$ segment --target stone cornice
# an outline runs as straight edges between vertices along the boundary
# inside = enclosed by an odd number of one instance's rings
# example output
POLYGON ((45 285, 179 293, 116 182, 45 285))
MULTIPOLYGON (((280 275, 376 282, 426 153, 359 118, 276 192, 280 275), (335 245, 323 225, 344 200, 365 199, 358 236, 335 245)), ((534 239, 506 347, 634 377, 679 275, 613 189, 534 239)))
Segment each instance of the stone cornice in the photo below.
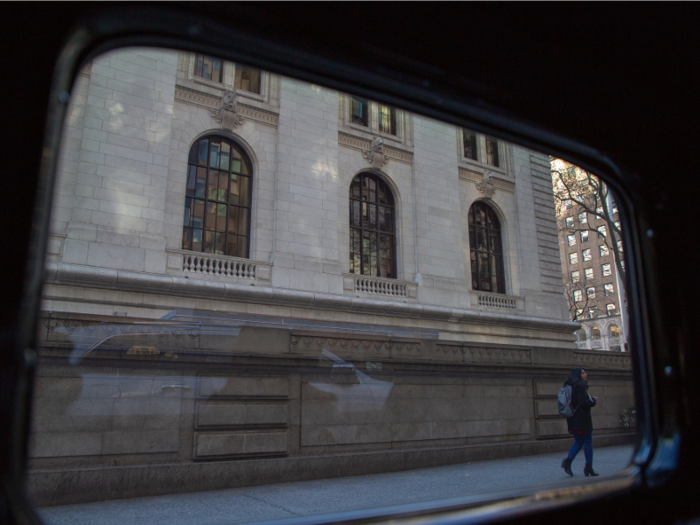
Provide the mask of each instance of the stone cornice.
MULTIPOLYGON (((222 97, 179 85, 176 85, 175 94, 175 100, 209 109, 217 109, 221 107, 222 101, 222 97)), ((237 113, 242 116, 248 119, 258 121, 273 126, 278 126, 278 114, 270 111, 238 102, 237 105, 237 113)))
MULTIPOLYGON (((339 131, 338 134, 338 144, 363 151, 370 150, 372 143, 370 140, 350 134, 339 131)), ((391 146, 386 143, 383 144, 384 154, 390 158, 402 162, 410 164, 413 162, 413 153, 391 146)))
MULTIPOLYGON (((459 178, 463 180, 469 181, 475 184, 481 184, 483 175, 475 171, 460 167, 459 170, 459 178)), ((492 175, 491 179, 495 188, 505 191, 514 192, 515 188, 515 184, 508 180, 492 175)))
POLYGON ((510 326, 528 329, 552 331, 569 334, 581 327, 579 323, 563 320, 554 320, 532 317, 485 312, 410 303, 403 303, 357 298, 339 295, 324 294, 277 288, 208 281, 170 276, 60 263, 45 264, 45 283, 151 294, 203 298, 215 300, 310 308, 387 316, 415 318, 458 323, 510 326))

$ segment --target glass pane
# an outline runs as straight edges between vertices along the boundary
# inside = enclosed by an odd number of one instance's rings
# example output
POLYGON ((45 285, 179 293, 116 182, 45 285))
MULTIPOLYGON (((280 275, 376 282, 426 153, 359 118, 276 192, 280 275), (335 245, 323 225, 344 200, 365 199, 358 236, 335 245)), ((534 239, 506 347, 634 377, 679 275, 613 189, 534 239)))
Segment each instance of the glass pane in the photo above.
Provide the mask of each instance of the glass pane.
POLYGON ((234 83, 236 88, 254 93, 259 94, 261 85, 260 81, 261 73, 259 69, 239 64, 236 64, 235 71, 235 81, 234 83))
POLYGON ((219 166, 221 170, 228 171, 230 167, 231 147, 229 143, 225 141, 221 142, 220 164, 219 166))
POLYGON ((234 206, 230 206, 228 212, 228 230, 229 234, 238 234, 239 212, 239 208, 234 206))
POLYGON ((362 273, 365 275, 371 275, 371 259, 370 261, 371 252, 370 233, 365 231, 362 237, 362 265, 363 269, 362 273))
POLYGON ((228 186, 229 176, 225 173, 219 172, 218 176, 217 187, 216 200, 223 202, 227 201, 228 186))
POLYGON ((205 205, 205 201, 201 200, 195 199, 193 209, 191 213, 192 217, 192 225, 196 228, 202 229, 204 227, 203 220, 204 222, 205 205))
POLYGON ((350 224, 356 227, 360 227, 361 223, 361 212, 360 214, 361 206, 361 202, 356 200, 352 200, 350 206, 350 224))
POLYGON ((378 250, 377 233, 370 233, 370 258, 371 270, 370 275, 376 276, 378 269, 378 250))
POLYGON ((186 195, 190 197, 195 196, 196 177, 196 173, 197 169, 196 166, 189 166, 188 171, 188 175, 186 185, 186 195))
POLYGON ((183 250, 192 250, 192 229, 190 228, 185 227, 183 230, 182 247, 183 250))
POLYGON ((475 133, 467 130, 463 130, 463 134, 464 154, 465 158, 473 160, 477 160, 477 144, 476 140, 477 138, 475 133))
POLYGON ((195 196, 203 198, 205 197, 206 177, 207 172, 206 168, 198 167, 197 172, 195 186, 195 196))
POLYGON ((209 166, 212 168, 218 168, 220 156, 219 154, 220 152, 221 140, 218 138, 211 138, 210 141, 210 149, 209 166))
POLYGON ((217 231, 215 235, 215 249, 214 253, 219 254, 225 254, 225 232, 221 232, 217 231))
POLYGON ((205 227, 208 230, 215 230, 217 222, 217 204, 211 202, 206 204, 205 227))
POLYGON ((245 208, 238 208, 239 214, 238 235, 248 235, 248 225, 249 209, 245 208))
POLYGON ((203 252, 208 253, 214 253, 216 242, 216 232, 212 231, 204 231, 204 243, 203 252))
POLYGON ((203 230, 199 229, 193 229, 192 244, 192 250, 198 252, 202 251, 203 230))
POLYGON ((251 181, 250 177, 241 176, 239 181, 240 187, 240 196, 239 194, 238 204, 245 206, 250 206, 251 190, 252 188, 250 187, 251 181))
POLYGON ((249 172, 247 164, 243 158, 242 154, 235 148, 231 148, 231 171, 234 172, 249 175, 249 172))
POLYGON ((226 225, 227 205, 223 204, 216 204, 217 209, 216 230, 221 231, 225 231, 226 225))
POLYGON ((209 144, 209 139, 202 139, 199 143, 199 150, 198 161, 197 159, 198 164, 206 166, 207 164, 207 160, 209 144))
POLYGON ((369 204, 369 228, 373 230, 377 230, 377 205, 373 204, 369 204))
POLYGON ((360 179, 359 177, 354 177, 356 178, 352 181, 350 193, 351 191, 351 197, 357 199, 361 198, 360 179))
POLYGON ((185 201, 185 205, 183 221, 183 225, 185 226, 189 226, 192 224, 190 223, 191 217, 191 211, 190 209, 193 204, 192 199, 190 198, 186 198, 185 201))
POLYGON ((238 236, 238 253, 239 253, 238 257, 245 258, 249 258, 249 237, 238 236))
POLYGON ((235 235, 229 235, 227 243, 227 255, 239 257, 242 256, 238 252, 238 237, 235 235))
POLYGON ((380 206, 379 209, 380 213, 379 220, 379 227, 381 231, 389 232, 393 232, 393 210, 388 207, 380 206))
POLYGON ((241 190, 240 185, 240 180, 244 177, 238 176, 240 175, 231 174, 230 189, 230 195, 229 204, 240 204, 240 194, 241 190))

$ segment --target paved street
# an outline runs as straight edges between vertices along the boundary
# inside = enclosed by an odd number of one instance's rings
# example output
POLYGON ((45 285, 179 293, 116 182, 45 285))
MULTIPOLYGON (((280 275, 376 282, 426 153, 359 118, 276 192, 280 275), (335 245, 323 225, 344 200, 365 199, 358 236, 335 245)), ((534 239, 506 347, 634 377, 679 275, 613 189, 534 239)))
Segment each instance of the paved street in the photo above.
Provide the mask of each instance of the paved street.
MULTIPOLYGON (((369 475, 345 478, 279 484, 248 488, 140 498, 48 508, 40 510, 41 515, 48 524, 99 525, 155 524, 160 525, 216 525, 246 523, 309 516, 354 510, 367 509, 463 496, 487 492, 552 483, 574 483, 583 479, 584 458, 582 450, 573 464, 574 478, 566 476, 560 466, 564 453, 470 463, 401 472, 369 475)), ((627 466, 633 450, 632 445, 625 445, 594 450, 594 468, 603 476, 616 473, 627 466)))

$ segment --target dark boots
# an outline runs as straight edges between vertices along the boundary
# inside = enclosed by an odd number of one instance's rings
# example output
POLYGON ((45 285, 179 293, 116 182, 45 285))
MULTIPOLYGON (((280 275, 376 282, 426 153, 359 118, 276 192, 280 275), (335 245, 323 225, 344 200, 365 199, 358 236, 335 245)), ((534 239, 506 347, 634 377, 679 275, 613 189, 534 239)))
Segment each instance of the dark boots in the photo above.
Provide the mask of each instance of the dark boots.
POLYGON ((594 471, 592 465, 590 464, 586 464, 584 470, 584 474, 586 477, 590 475, 591 476, 598 476, 599 474, 594 471))
POLYGON ((567 457, 562 461, 561 467, 565 470, 566 475, 573 476, 573 472, 571 471, 571 467, 572 459, 571 459, 567 457))

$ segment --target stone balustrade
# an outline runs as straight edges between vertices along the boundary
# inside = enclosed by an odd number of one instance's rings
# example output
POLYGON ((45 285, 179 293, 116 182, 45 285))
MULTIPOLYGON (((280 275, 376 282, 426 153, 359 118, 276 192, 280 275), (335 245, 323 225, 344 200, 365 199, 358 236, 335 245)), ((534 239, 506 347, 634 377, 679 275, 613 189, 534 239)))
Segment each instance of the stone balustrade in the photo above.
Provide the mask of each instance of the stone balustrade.
POLYGON ((417 284, 415 283, 373 276, 350 274, 343 274, 344 280, 344 290, 348 293, 356 292, 361 294, 365 294, 390 298, 398 298, 415 299, 417 296, 417 284))
POLYGON ((472 291, 472 305, 481 308, 492 310, 510 311, 514 313, 522 309, 522 300, 520 297, 477 291, 472 291))
POLYGON ((185 276, 197 278, 213 278, 219 280, 225 280, 234 281, 242 279, 249 280, 260 280, 269 281, 271 277, 271 265, 252 260, 222 255, 193 252, 178 250, 168 251, 169 257, 174 257, 175 261, 169 260, 169 268, 174 269, 180 268, 185 276))

